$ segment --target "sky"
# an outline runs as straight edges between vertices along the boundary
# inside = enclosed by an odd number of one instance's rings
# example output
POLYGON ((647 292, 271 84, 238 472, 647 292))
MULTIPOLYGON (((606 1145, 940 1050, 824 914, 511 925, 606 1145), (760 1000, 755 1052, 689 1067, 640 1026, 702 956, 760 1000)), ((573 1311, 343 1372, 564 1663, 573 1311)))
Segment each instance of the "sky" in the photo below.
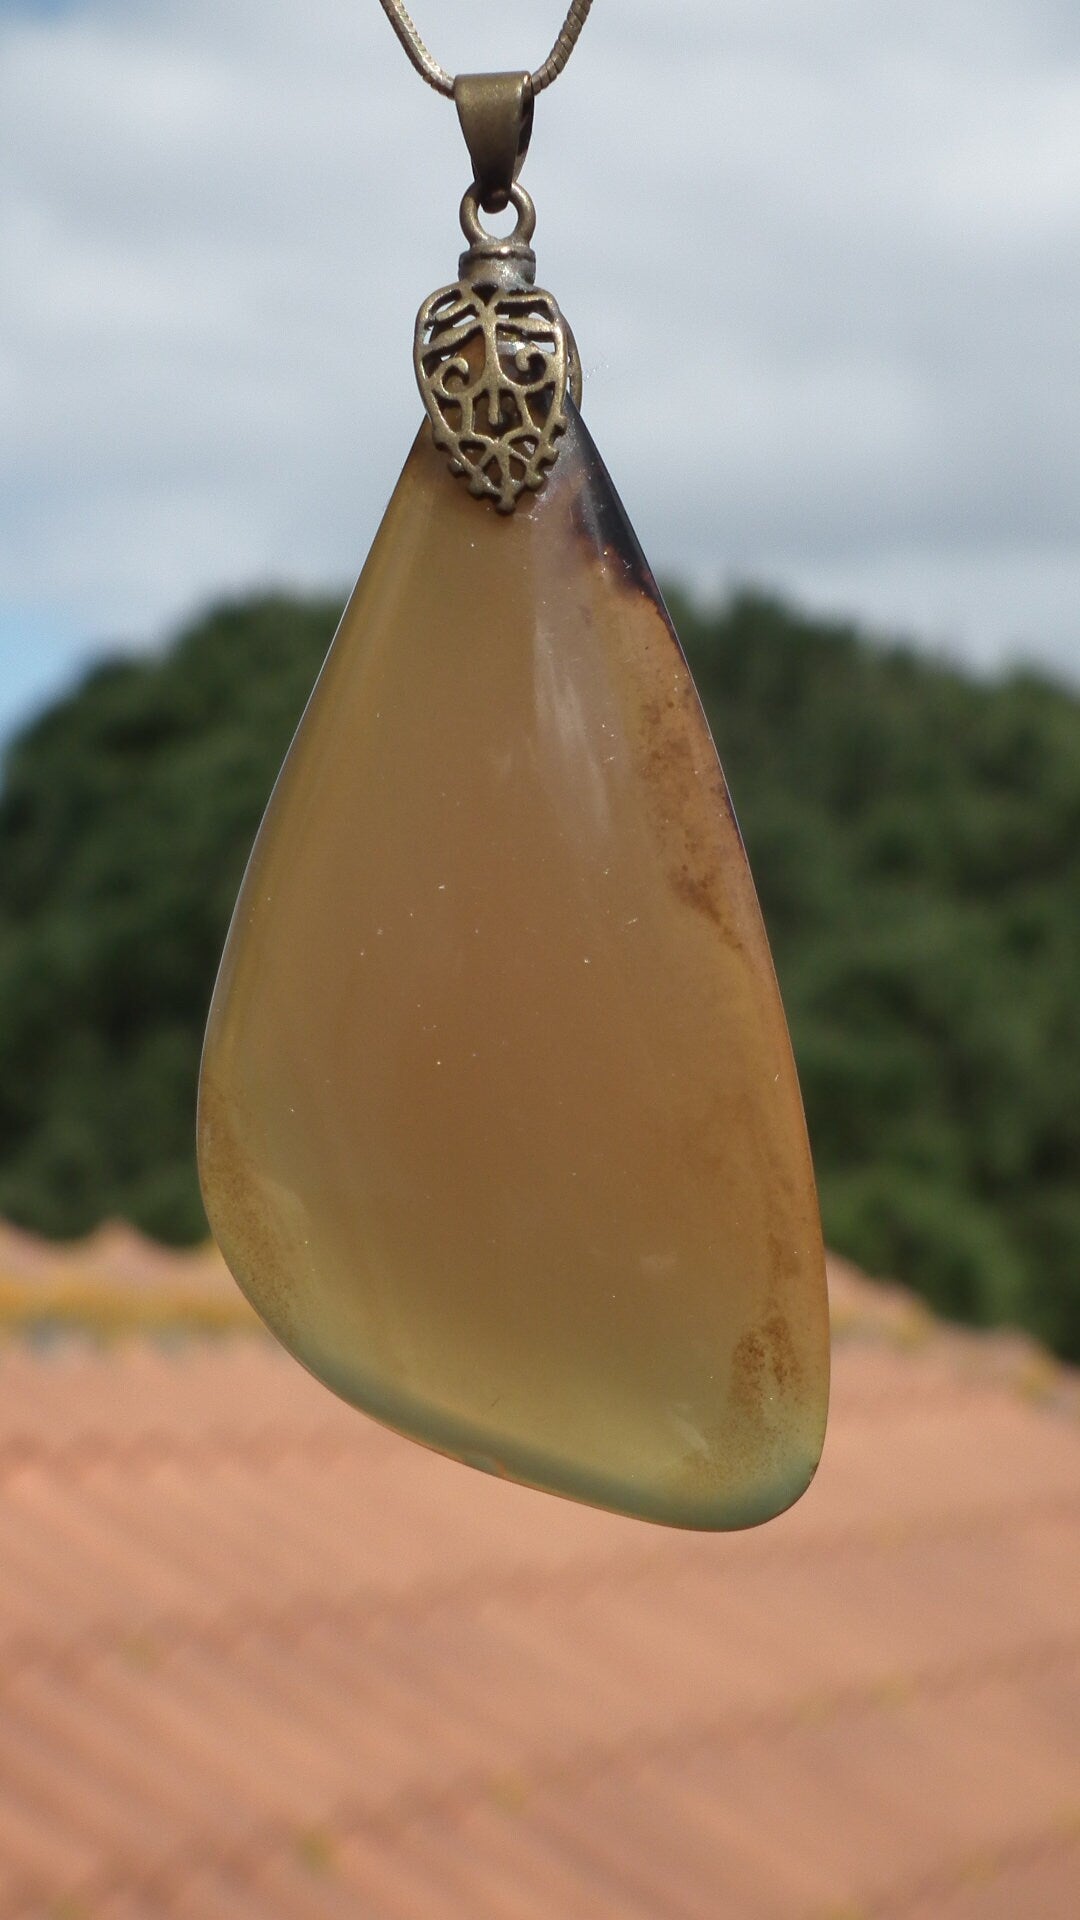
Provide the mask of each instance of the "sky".
MULTIPOLYGON (((524 180, 538 204, 538 274, 571 319, 584 362, 586 416, 655 569, 710 595, 751 583, 989 668, 1027 659, 1080 680, 1080 9, 1075 0, 814 0, 598 0, 566 74, 540 98, 524 180)), ((452 105, 420 84, 372 0, 0 0, 0 739, 104 650, 157 645, 213 598, 272 585, 345 589, 360 567, 420 417, 410 357, 415 308, 457 272, 459 200, 470 170, 452 105)), ((414 0, 417 23, 450 69, 534 66, 548 52, 564 0, 414 0)))

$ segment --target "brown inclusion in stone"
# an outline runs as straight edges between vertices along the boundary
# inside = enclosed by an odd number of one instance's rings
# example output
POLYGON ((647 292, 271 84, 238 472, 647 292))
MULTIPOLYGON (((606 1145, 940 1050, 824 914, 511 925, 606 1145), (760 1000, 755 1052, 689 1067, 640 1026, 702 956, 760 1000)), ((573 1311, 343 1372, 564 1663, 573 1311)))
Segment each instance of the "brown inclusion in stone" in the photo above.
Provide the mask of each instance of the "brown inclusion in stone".
POLYGON ((747 861, 704 715, 657 590, 591 440, 571 404, 569 427, 545 490, 502 517, 453 480, 422 427, 277 783, 243 883, 212 1007, 200 1090, 200 1167, 210 1222, 237 1280, 284 1345, 340 1395, 399 1430, 466 1462, 582 1500, 670 1524, 725 1529, 763 1521, 796 1500, 812 1477, 822 1446, 829 1384, 824 1261, 807 1138, 785 1022, 747 861))

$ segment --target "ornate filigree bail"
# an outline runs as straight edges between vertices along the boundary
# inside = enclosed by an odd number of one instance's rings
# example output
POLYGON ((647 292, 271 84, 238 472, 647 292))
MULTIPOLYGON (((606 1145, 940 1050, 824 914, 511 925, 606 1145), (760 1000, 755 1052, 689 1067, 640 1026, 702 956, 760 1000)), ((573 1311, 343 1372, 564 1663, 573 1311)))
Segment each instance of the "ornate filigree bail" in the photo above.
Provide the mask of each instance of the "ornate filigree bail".
POLYGON ((519 216, 514 234, 504 242, 483 233, 472 189, 462 204, 462 226, 473 243, 459 261, 459 281, 432 294, 417 317, 414 359, 418 382, 437 446, 447 454, 451 473, 467 477, 471 494, 492 500, 499 512, 511 513, 522 492, 539 490, 557 456, 557 443, 567 426, 566 401, 568 390, 580 397, 580 372, 572 336, 553 296, 534 287, 535 259, 529 243, 535 218, 529 196, 515 183, 510 194, 519 216))
POLYGON ((567 427, 566 395, 580 399, 580 368, 572 335, 552 295, 535 287, 535 256, 530 245, 535 226, 534 204, 515 178, 528 146, 532 122, 532 87, 526 74, 465 75, 455 82, 454 94, 474 169, 474 180, 461 205, 461 223, 469 248, 460 258, 458 282, 434 292, 421 308, 416 323, 413 365, 437 446, 447 455, 451 473, 467 478, 470 492, 510 514, 522 493, 539 491, 557 457, 558 442, 567 427), (505 240, 486 232, 479 220, 480 207, 492 212, 509 204, 517 211, 516 227, 505 240))

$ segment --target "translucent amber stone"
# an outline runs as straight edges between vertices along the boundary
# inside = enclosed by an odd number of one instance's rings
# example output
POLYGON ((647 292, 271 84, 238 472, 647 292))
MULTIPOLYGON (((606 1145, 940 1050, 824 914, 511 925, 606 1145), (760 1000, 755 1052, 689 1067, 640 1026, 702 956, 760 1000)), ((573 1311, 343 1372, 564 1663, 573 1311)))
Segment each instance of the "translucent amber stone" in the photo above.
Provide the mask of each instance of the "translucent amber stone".
POLYGON ((277 783, 243 883, 212 1006, 200 1094, 200 1166, 210 1222, 236 1279, 280 1340, 335 1392, 399 1430, 465 1461, 546 1489, 657 1521, 715 1529, 754 1524, 784 1509, 808 1486, 821 1450, 829 1384, 823 1252, 802 1109, 782 1008, 746 858, 705 718, 655 585, 587 432, 574 411, 546 488, 505 517, 468 495, 421 429, 277 783))

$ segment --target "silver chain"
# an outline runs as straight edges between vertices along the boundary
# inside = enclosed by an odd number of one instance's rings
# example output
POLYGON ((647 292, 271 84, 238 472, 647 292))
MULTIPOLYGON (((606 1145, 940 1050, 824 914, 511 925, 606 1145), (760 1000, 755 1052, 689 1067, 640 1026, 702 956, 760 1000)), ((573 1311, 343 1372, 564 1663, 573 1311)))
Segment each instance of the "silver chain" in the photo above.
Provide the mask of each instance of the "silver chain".
MULTIPOLYGON (((412 64, 424 80, 438 92, 448 97, 453 97, 454 79, 431 55, 401 0, 379 0, 412 64)), ((572 0, 549 56, 531 76, 531 85, 534 96, 550 85, 562 72, 575 46, 590 11, 593 0, 572 0)))

